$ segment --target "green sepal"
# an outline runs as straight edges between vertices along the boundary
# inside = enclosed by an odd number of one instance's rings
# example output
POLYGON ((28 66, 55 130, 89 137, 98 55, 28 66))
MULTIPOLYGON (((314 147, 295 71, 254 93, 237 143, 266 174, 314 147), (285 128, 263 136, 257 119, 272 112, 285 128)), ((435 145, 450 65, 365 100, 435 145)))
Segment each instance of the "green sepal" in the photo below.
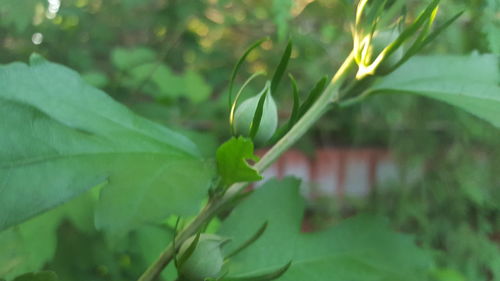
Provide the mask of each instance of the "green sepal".
POLYGON ((229 107, 231 107, 233 102, 232 97, 232 92, 234 84, 234 81, 239 70, 239 69, 246 58, 250 52, 259 46, 264 42, 270 39, 268 36, 257 41, 250 46, 244 53, 240 58, 234 68, 231 77, 229 87, 229 95, 228 99, 229 103, 228 102, 229 107))
POLYGON ((256 108, 254 116, 251 124, 249 138, 254 139, 257 133, 260 126, 261 118, 262 120, 263 110, 264 104, 268 94, 269 96, 270 94, 270 85, 268 82, 265 87, 265 90, 262 95, 259 99, 258 104, 256 108))
POLYGON ((433 0, 426 8, 417 18, 412 24, 402 31, 398 38, 387 47, 384 51, 386 57, 390 56, 393 53, 408 39, 416 33, 424 23, 430 19, 440 1, 441 0, 433 0))
POLYGON ((450 18, 444 23, 438 27, 432 32, 420 41, 415 41, 400 61, 392 68, 395 69, 404 63, 410 58, 431 42, 444 30, 450 25, 458 19, 464 12, 465 11, 461 11, 456 14, 450 18))
MULTIPOLYGON (((440 0, 433 0, 419 15, 414 22, 404 29, 398 37, 392 42, 381 52, 378 55, 371 63, 369 62, 362 61, 360 57, 360 53, 356 54, 356 61, 362 65, 355 77, 359 80, 366 76, 375 74, 379 65, 384 61, 384 59, 390 56, 400 48, 403 43, 407 41, 418 32, 420 33, 412 45, 416 45, 415 49, 421 50, 419 46, 423 41, 424 43, 428 31, 434 20, 440 0), (426 27, 422 28, 425 23, 427 23, 426 27)), ((401 65, 404 61, 403 58, 388 71, 386 71, 382 74, 387 74, 395 70, 397 66, 401 65)), ((407 52, 406 60, 415 53, 412 51, 413 53, 407 52)), ((368 44, 370 44, 371 38, 374 34, 374 30, 372 30, 368 44)), ((372 28, 377 25, 377 21, 371 22, 372 28)))
POLYGON ((273 77, 271 81, 271 94, 275 93, 283 75, 288 65, 288 63, 290 59, 292 51, 292 43, 293 42, 289 41, 281 58, 280 62, 277 67, 273 75, 273 77))
POLYGON ((247 86, 250 82, 259 76, 265 74, 262 72, 257 72, 247 79, 239 90, 230 108, 230 116, 229 118, 231 133, 234 137, 236 134, 234 126, 234 116, 235 114, 238 101, 243 91, 247 86))
POLYGON ((314 103, 325 89, 328 78, 325 76, 318 81, 312 89, 304 102, 300 107, 298 112, 298 119, 300 119, 314 103))
POLYGON ((191 256, 194 251, 195 250, 200 238, 201 232, 198 232, 195 237, 195 238, 186 250, 184 254, 179 258, 177 264, 178 268, 182 266, 187 259, 191 256))
MULTIPOLYGON (((174 228, 172 240, 173 249, 178 249, 177 248, 176 241, 176 238, 178 233, 178 229, 180 222, 181 218, 179 215, 176 220, 176 222, 174 228)), ((176 268, 179 268, 179 262, 177 252, 177 250, 175 250, 173 257, 174 261, 174 264, 176 268)))
POLYGON ((283 275, 290 267, 292 263, 292 260, 285 265, 274 271, 266 274, 254 276, 246 277, 229 277, 221 279, 217 279, 220 281, 269 281, 277 279, 283 275))
POLYGON ((246 241, 241 245, 234 250, 232 252, 225 256, 225 259, 228 259, 234 256, 240 252, 245 249, 259 239, 265 231, 268 225, 268 223, 267 221, 262 224, 262 226, 257 230, 258 231, 254 234, 246 241))

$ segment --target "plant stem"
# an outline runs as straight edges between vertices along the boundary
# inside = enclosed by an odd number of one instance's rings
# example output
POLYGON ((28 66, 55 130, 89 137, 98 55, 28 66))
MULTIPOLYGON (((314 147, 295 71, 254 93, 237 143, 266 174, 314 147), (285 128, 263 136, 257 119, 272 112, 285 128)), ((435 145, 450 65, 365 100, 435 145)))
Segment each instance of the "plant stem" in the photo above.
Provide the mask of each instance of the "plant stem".
MULTIPOLYGON (((325 112, 332 102, 337 102, 340 97, 339 92, 340 87, 349 74, 351 67, 355 65, 352 51, 332 79, 329 85, 317 100, 295 125, 268 151, 254 167, 259 173, 263 171, 273 163, 278 157, 295 143, 298 139, 304 135, 307 131, 325 112)), ((228 204, 232 202, 246 185, 246 183, 236 183, 229 187, 224 196, 218 198, 214 198, 202 209, 198 215, 189 225, 179 232, 175 239, 177 248, 188 238, 193 235, 207 222, 228 204)), ((155 262, 142 274, 138 281, 153 281, 159 276, 161 272, 172 260, 177 249, 176 250, 171 242, 155 262)))

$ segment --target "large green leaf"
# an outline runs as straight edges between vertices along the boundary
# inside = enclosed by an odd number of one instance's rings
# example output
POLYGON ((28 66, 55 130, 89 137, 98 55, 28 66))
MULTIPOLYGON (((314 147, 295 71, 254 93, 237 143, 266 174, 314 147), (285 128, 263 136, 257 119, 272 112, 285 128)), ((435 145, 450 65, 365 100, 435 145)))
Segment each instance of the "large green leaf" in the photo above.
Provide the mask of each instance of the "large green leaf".
POLYGON ((420 95, 439 100, 463 109, 491 123, 500 128, 500 74, 498 64, 499 56, 474 54, 469 56, 440 56, 418 57, 413 58, 394 72, 376 82, 371 91, 378 93, 407 93, 420 95))
POLYGON ((260 188, 251 196, 234 210, 221 227, 220 234, 233 240, 224 248, 228 253, 249 238, 264 222, 268 221, 268 227, 262 236, 253 244, 230 260, 228 276, 250 276, 270 272, 284 266, 287 262, 292 261, 292 267, 278 280, 344 281, 349 280, 363 281, 381 280, 388 281, 425 280, 425 276, 431 264, 430 259, 426 253, 415 245, 410 237, 392 232, 383 219, 366 215, 344 221, 327 230, 310 234, 299 233, 305 205, 299 194, 299 181, 292 179, 286 179, 282 181, 270 181, 260 188))
POLYGON ((171 213, 186 214, 192 212, 198 201, 207 193, 210 174, 207 165, 201 160, 194 144, 184 137, 162 126, 137 116, 102 92, 86 84, 77 73, 59 65, 48 62, 34 55, 29 66, 22 63, 14 63, 0 67, 0 231, 71 199, 98 184, 108 183, 101 194, 96 221, 99 227, 118 232, 125 231, 141 222, 159 220, 171 213))

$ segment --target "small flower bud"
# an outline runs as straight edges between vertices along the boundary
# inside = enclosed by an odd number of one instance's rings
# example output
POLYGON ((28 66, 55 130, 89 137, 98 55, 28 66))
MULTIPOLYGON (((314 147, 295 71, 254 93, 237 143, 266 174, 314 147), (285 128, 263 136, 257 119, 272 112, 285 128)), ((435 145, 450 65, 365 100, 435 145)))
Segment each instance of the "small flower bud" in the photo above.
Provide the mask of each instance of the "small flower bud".
POLYGON ((268 84, 260 93, 253 97, 246 100, 237 107, 234 118, 235 122, 235 132, 240 135, 249 136, 255 112, 257 108, 260 99, 262 95, 267 95, 264 103, 262 116, 259 127, 255 136, 254 140, 259 143, 264 143, 272 137, 277 128, 278 122, 278 112, 276 104, 270 92, 268 84))
MULTIPOLYGON (((221 244, 226 240, 216 235, 210 234, 201 234, 194 250, 191 254, 178 268, 180 275, 185 279, 189 281, 202 281, 208 278, 216 278, 219 274, 222 268, 224 261, 223 254, 221 250, 221 244)), ((196 235, 187 239, 181 246, 179 252, 179 257, 182 257, 195 239, 196 235)))

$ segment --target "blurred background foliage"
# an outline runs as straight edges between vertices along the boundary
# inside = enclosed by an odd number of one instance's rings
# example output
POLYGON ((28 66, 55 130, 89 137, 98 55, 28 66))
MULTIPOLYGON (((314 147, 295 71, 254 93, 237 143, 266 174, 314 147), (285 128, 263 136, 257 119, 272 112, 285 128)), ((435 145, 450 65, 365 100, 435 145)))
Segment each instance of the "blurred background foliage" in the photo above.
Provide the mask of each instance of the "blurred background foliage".
MULTIPOLYGON (((227 82, 235 62, 250 43, 265 36, 272 38, 251 54, 238 78, 240 83, 256 71, 271 71, 278 62, 279 55, 290 37, 294 46, 289 71, 297 78, 302 93, 311 88, 319 77, 332 74, 351 48, 350 24, 353 17, 353 1, 343 0, 237 0, 0 0, 0 64, 26 60, 32 52, 40 53, 48 59, 74 68, 91 84, 103 90, 138 113, 181 131, 197 142, 206 157, 212 157, 218 143, 229 137, 227 117, 227 82)), ((299 144, 299 148, 307 152, 326 146, 382 147, 395 151, 400 166, 411 172, 412 166, 424 167, 424 174, 415 182, 394 182, 392 187, 379 188, 369 199, 337 205, 328 200, 311 206, 318 229, 350 214, 362 211, 381 213, 390 218, 394 228, 414 234, 421 245, 433 253, 439 265, 429 276, 430 280, 451 281, 474 280, 500 280, 500 172, 500 133, 490 125, 457 109, 424 98, 392 95, 372 98, 358 106, 329 112, 299 144)), ((171 230, 165 226, 146 226, 117 240, 94 230, 91 212, 97 196, 95 190, 81 198, 1 234, 0 273, 10 276, 44 266, 56 270, 63 280, 130 280, 139 274, 168 241, 171 230)), ((428 54, 459 55, 474 52, 500 54, 500 3, 496 0, 453 0, 441 2, 440 15, 450 15, 464 9, 466 13, 423 52, 428 54)), ((283 86, 276 94, 283 121, 291 113, 291 87, 283 86)), ((410 18, 426 2, 410 0, 407 4, 410 18)), ((259 92, 263 85, 263 79, 248 86, 247 95, 259 92)))

